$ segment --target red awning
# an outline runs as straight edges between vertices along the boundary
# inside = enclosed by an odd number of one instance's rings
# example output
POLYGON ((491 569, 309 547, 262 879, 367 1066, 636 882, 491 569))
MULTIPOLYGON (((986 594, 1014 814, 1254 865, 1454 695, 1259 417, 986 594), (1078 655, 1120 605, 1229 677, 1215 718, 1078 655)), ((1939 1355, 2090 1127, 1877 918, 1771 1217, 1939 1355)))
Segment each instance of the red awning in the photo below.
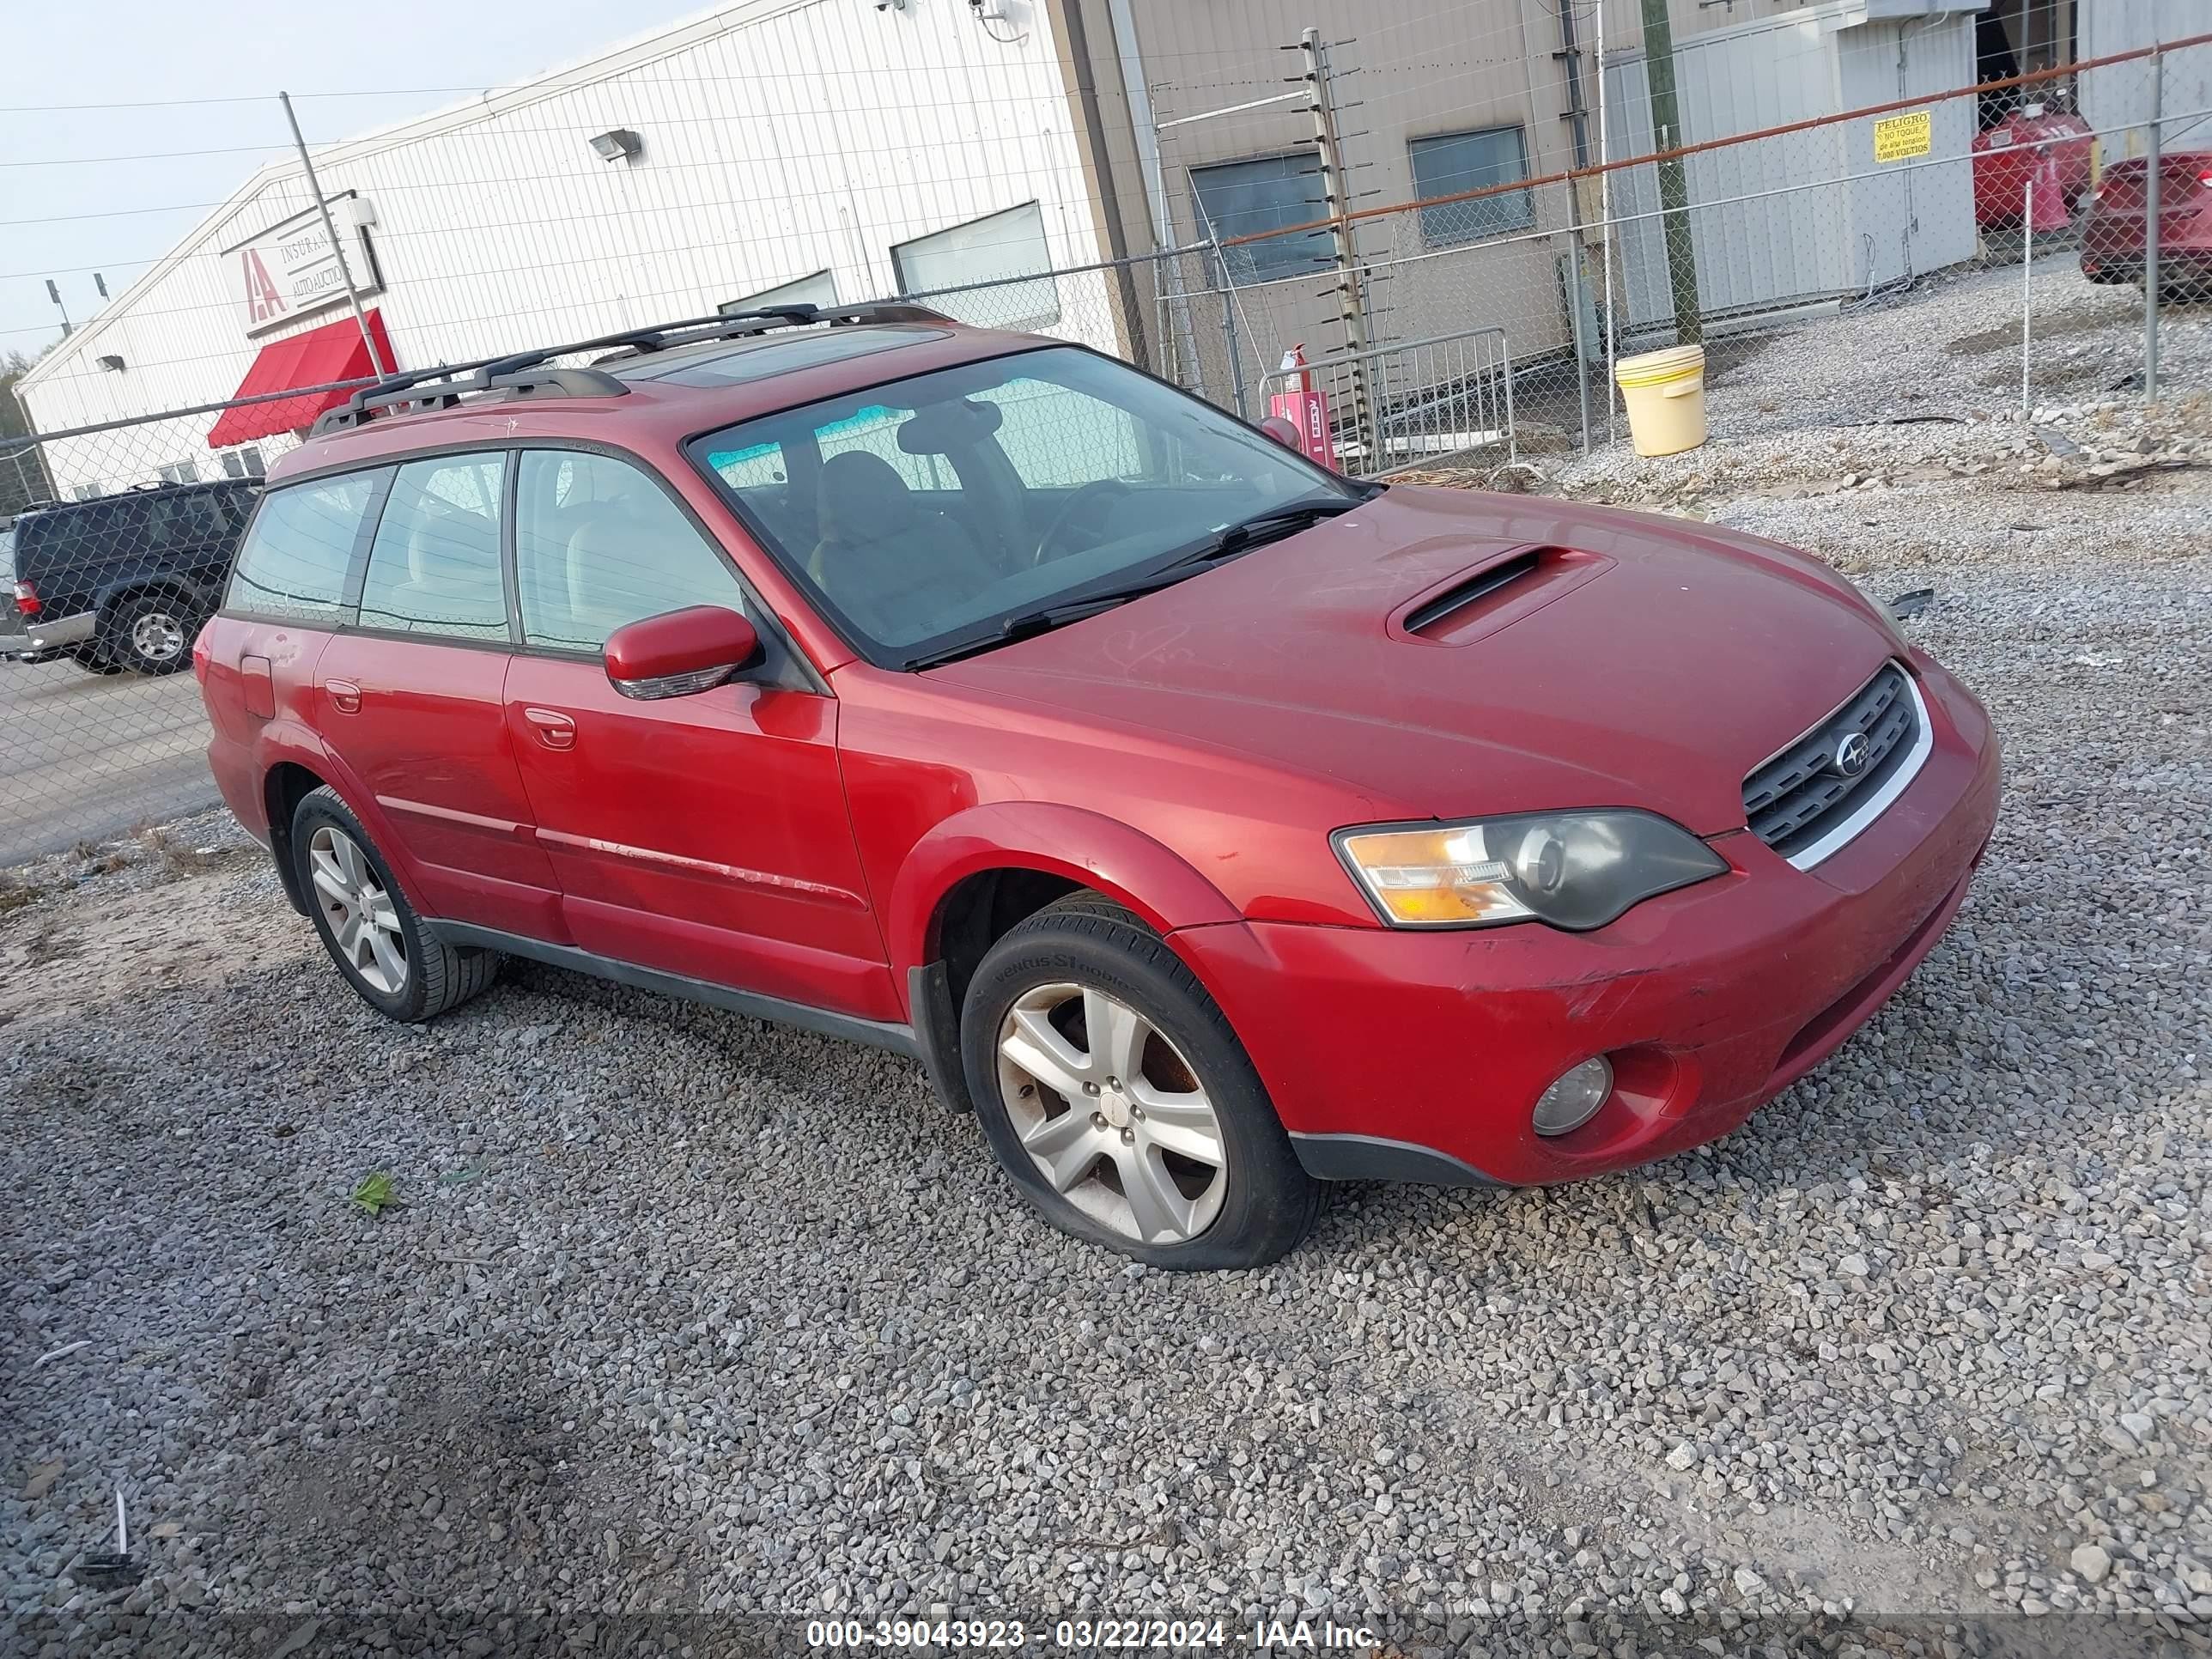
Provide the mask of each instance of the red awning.
MULTIPOLYGON (((368 377, 375 373, 357 323, 350 316, 264 345, 233 396, 240 399, 368 377)), ((218 449, 310 426, 320 413, 343 404, 350 394, 342 389, 242 404, 224 410, 208 432, 207 447, 218 449)), ((384 372, 392 373, 396 364, 380 310, 369 309, 366 315, 384 372)))

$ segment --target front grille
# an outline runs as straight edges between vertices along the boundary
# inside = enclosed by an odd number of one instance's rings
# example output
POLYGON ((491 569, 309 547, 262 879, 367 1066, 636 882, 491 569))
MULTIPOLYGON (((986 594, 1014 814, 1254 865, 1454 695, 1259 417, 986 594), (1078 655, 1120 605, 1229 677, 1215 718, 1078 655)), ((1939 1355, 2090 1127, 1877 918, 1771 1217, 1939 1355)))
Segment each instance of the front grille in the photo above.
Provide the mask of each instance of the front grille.
POLYGON ((1920 717, 1905 670, 1894 662, 1887 665, 1843 707, 1746 777, 1742 789, 1747 824, 1763 842, 1787 858, 1814 844, 1887 785, 1915 750, 1920 717), (1849 774, 1836 763, 1839 745, 1854 732, 1865 735, 1868 756, 1861 770, 1849 774))

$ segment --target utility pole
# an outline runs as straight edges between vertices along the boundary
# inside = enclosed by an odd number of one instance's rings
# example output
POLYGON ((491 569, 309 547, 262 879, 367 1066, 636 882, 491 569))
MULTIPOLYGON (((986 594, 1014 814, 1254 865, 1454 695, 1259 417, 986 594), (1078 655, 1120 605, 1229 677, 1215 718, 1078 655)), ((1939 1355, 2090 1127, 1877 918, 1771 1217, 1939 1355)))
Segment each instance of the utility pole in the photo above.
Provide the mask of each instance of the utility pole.
POLYGON ((2161 233, 2163 51, 2154 51, 2151 59, 2152 78, 2145 196, 2145 318, 2143 373, 2145 402, 2154 404, 2159 397, 2160 272, 2160 258, 2161 233))
POLYGON ((1618 393, 1614 382, 1617 343, 1613 276, 1611 188, 1613 177, 1608 144, 1607 102, 1605 78, 1605 9, 1601 0, 1595 8, 1594 52, 1597 65, 1597 159, 1603 170, 1599 173, 1599 210, 1602 275, 1601 286, 1606 368, 1603 382, 1607 404, 1607 444, 1615 441, 1618 393))
MULTIPOLYGON (((1687 217, 1688 197, 1684 162, 1678 157, 1657 163, 1666 252, 1674 309, 1678 343, 1694 343, 1702 340, 1701 316, 1692 228, 1687 217)), ((1681 143, 1668 0, 1641 0, 1644 55, 1656 146, 1664 152, 1681 143)))
POLYGON ((319 182, 288 92, 280 91, 279 94, 305 175, 307 185, 319 211, 346 291, 374 374, 381 379, 396 366, 384 364, 369 325, 343 246, 319 182))
MULTIPOLYGON (((1588 380, 1589 343, 1584 337, 1584 256, 1580 180, 1571 181, 1567 195, 1570 224, 1566 273, 1571 338, 1576 358, 1577 392, 1583 453, 1589 453, 1591 432, 1588 380)), ((1558 9, 1562 46, 1552 57, 1562 64, 1567 91, 1567 108, 1561 118, 1569 125, 1574 167, 1579 170, 1590 166, 1588 109, 1583 94, 1582 56, 1577 42, 1573 3, 1562 3, 1558 9)), ((1535 92, 1530 88, 1532 106, 1535 92)))
POLYGON ((1340 305, 1349 353, 1353 407, 1352 428, 1379 460, 1381 434, 1369 394, 1366 358, 1369 343, 1362 279, 1350 214, 1348 185, 1339 137, 1328 61, 1316 28, 1304 30, 1300 46, 1310 94, 1316 151, 1331 231, 1340 305))

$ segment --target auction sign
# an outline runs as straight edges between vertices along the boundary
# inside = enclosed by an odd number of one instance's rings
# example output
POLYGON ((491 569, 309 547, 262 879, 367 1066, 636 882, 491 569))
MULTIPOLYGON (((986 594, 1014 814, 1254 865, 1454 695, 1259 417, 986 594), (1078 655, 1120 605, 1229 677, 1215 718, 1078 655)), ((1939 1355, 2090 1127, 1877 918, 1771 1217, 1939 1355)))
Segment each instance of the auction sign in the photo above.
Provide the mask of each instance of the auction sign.
MULTIPOLYGON (((257 335, 346 301, 346 276, 318 210, 311 208, 224 252, 228 283, 246 335, 257 335)), ((357 231, 354 245, 347 250, 347 260, 356 290, 365 296, 380 290, 380 280, 365 231, 357 231)), ((350 198, 331 203, 332 217, 341 227, 356 216, 350 198)))

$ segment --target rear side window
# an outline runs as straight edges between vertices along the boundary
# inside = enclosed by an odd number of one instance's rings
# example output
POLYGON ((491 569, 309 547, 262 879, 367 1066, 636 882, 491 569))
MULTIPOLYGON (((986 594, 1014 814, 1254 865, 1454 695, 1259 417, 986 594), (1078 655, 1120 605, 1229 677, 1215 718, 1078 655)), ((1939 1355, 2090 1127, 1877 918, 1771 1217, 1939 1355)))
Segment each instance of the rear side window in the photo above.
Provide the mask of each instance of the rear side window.
POLYGON ((217 540, 224 532, 224 523, 212 491, 150 498, 149 540, 151 550, 156 552, 180 551, 217 540))
POLYGON ((399 468, 372 544, 360 604, 359 623, 362 628, 505 641, 508 632, 500 548, 506 453, 492 452, 410 463, 399 468))
POLYGON ((27 538, 18 562, 26 578, 58 580, 75 577, 90 578, 127 556, 139 557, 145 552, 147 511, 143 500, 119 499, 59 513, 34 522, 35 536, 27 538))
POLYGON ((333 625, 338 621, 350 558, 378 472, 361 472, 278 489, 267 495, 240 547, 225 600, 226 609, 333 625))

